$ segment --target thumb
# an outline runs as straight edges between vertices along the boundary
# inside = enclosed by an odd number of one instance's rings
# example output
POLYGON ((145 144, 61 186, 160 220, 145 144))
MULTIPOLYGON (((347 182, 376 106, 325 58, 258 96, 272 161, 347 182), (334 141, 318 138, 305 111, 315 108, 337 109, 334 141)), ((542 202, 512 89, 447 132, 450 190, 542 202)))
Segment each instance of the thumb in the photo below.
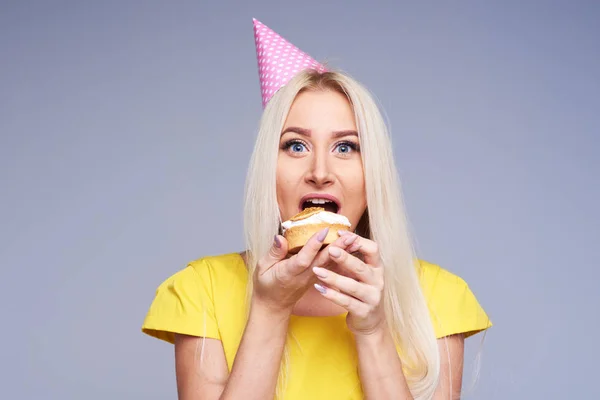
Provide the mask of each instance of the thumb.
POLYGON ((263 259, 261 265, 262 268, 267 269, 269 268, 286 257, 288 250, 288 245, 287 241, 283 236, 279 235, 275 235, 273 242, 268 252, 263 259))

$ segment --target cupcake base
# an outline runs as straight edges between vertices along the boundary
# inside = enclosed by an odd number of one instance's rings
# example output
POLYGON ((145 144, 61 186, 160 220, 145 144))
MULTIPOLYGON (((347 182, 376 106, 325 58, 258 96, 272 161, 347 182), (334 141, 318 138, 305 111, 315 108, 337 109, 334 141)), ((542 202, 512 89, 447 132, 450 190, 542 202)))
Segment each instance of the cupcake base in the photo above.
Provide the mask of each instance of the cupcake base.
POLYGON ((320 224, 309 224, 292 227, 285 232, 284 236, 288 242, 288 252, 292 254, 298 253, 301 249, 314 234, 328 227, 330 228, 324 242, 322 247, 332 243, 339 238, 338 231, 341 230, 349 230, 348 226, 340 224, 330 224, 322 223, 320 224))

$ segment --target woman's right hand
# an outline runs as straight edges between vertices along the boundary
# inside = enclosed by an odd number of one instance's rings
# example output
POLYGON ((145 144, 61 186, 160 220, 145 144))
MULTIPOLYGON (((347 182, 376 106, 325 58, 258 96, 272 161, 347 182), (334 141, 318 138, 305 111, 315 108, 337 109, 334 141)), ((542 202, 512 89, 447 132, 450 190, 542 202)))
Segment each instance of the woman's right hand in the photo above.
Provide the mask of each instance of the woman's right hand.
MULTIPOLYGON (((290 312, 296 303, 317 280, 311 268, 316 265, 323 268, 330 260, 327 251, 320 251, 329 228, 325 229, 313 235, 298 253, 287 259, 288 244, 284 236, 276 235, 270 250, 258 263, 253 277, 254 283, 253 300, 274 311, 290 312)), ((339 245, 343 242, 344 238, 340 236, 335 243, 339 245)))

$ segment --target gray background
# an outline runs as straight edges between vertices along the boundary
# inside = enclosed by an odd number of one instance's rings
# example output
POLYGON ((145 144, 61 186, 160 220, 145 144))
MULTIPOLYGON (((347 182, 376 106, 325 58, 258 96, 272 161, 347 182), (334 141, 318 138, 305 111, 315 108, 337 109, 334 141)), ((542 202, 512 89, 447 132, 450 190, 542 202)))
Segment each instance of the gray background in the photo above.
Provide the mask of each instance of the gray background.
MULTIPOLYGON (((591 398, 600 394, 597 383, 598 281, 599 128, 600 90, 599 3, 581 1, 425 2, 387 2, 305 1, 291 3, 265 0, 259 2, 85 1, 4 1, 0 10, 0 176, 2 185, 0 223, 2 334, 0 397, 14 399, 176 399, 172 346, 143 335, 139 329, 158 284, 189 261, 204 255, 240 250, 243 184, 261 110, 251 18, 255 17, 319 60, 327 60, 361 80, 377 95, 390 120, 410 217, 422 258, 439 264, 466 279, 495 324, 483 341, 480 380, 468 399, 546 399, 591 398)), ((469 384, 482 335, 468 340, 465 385, 469 384)))

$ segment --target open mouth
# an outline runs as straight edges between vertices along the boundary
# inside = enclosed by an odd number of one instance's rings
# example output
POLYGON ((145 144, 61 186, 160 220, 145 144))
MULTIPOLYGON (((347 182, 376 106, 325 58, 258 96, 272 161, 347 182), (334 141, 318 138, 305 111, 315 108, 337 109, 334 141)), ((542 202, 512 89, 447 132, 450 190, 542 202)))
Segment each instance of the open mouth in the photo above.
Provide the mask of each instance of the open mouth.
POLYGON ((325 209, 326 211, 334 213, 338 213, 340 207, 339 203, 336 199, 332 198, 311 197, 309 198, 304 198, 300 205, 301 210, 311 207, 320 207, 325 209))

